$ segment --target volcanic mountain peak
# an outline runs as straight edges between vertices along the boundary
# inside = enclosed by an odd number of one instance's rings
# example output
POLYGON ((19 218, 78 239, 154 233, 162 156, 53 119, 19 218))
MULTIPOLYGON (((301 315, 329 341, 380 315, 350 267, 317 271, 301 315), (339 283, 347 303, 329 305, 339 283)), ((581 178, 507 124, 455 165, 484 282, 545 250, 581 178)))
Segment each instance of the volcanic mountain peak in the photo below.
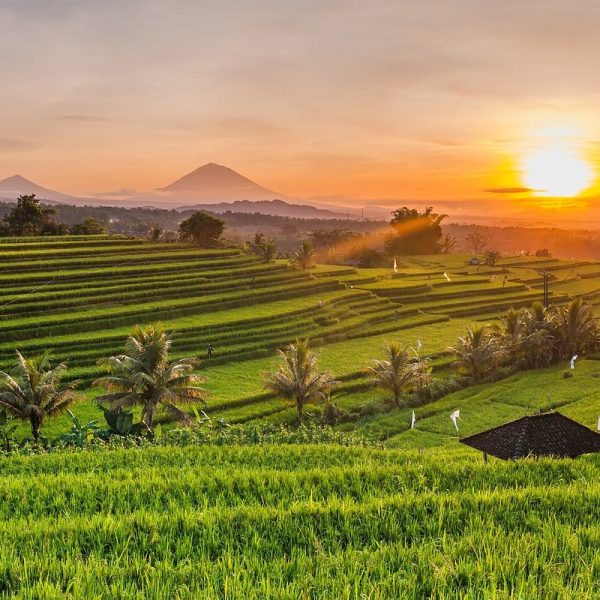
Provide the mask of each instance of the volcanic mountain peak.
POLYGON ((0 181, 0 197, 14 199, 20 195, 25 194, 35 194, 41 199, 62 201, 71 198, 70 196, 50 189, 45 188, 29 180, 22 176, 17 174, 6 178, 0 181))
POLYGON ((232 200, 256 200, 273 199, 282 196, 275 192, 259 185, 233 170, 227 167, 213 163, 208 163, 198 168, 165 187, 158 190, 175 195, 193 196, 198 199, 215 201, 232 200))

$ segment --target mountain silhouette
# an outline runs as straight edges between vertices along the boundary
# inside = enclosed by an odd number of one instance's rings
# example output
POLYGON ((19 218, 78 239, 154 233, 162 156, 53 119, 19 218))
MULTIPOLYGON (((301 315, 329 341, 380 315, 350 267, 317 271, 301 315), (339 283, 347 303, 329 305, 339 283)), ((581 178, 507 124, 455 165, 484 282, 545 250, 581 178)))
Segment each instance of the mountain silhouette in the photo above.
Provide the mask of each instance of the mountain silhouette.
POLYGON ((15 200, 18 196, 28 194, 35 194, 38 198, 43 200, 64 201, 73 200, 73 197, 54 190, 48 189, 36 184, 20 175, 14 175, 0 181, 0 198, 10 200, 15 200))
POLYGON ((282 195, 261 186, 233 170, 227 167, 213 163, 209 163, 200 167, 165 187, 158 190, 177 198, 193 199, 211 202, 243 200, 270 200, 283 197, 282 195))

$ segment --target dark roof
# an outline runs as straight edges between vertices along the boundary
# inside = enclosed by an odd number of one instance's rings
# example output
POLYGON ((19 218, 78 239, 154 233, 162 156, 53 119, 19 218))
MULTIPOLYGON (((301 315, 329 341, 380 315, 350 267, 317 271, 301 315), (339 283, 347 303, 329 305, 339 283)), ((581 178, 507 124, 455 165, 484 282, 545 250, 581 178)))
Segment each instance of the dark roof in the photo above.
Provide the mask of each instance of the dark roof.
POLYGON ((600 451, 600 435, 581 424, 557 412, 551 412, 532 416, 527 416, 483 432, 460 439, 460 442, 489 454, 505 460, 534 456, 570 457, 574 459, 578 455, 600 451))

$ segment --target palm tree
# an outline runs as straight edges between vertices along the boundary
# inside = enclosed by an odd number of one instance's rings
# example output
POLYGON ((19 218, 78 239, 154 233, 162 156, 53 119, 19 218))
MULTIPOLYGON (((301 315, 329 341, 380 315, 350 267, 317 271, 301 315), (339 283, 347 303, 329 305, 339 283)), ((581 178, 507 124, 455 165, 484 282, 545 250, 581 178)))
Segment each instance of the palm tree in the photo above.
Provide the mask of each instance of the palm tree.
POLYGON ((442 253, 447 254, 451 254, 458 244, 458 240, 447 232, 442 239, 440 248, 442 253))
POLYGON ((268 238, 261 244, 255 248, 255 252, 263 261, 268 263, 272 261, 276 253, 276 246, 274 240, 270 238, 268 238))
POLYGON ((392 399, 395 406, 400 406, 403 394, 415 388, 420 383, 424 382, 420 379, 426 375, 426 370, 415 366, 419 364, 411 362, 408 349, 401 347, 397 342, 389 342, 385 349, 386 359, 373 361, 373 366, 368 369, 371 376, 373 384, 381 388, 391 391, 392 395, 392 399))
POLYGON ((560 346, 563 356, 570 357, 574 355, 590 349, 598 342, 598 330, 591 306, 582 302, 581 298, 573 300, 567 307, 560 307, 556 314, 556 319, 557 331, 560 341, 560 346))
POLYGON ((502 319, 503 330, 501 334, 502 342, 512 362, 516 362, 525 333, 525 325, 523 317, 523 311, 519 311, 511 308, 502 319))
POLYGON ((468 327, 466 335, 460 337, 456 347, 449 348, 450 352, 454 353, 457 359, 454 364, 462 373, 470 376, 476 384, 481 382, 486 373, 492 369, 496 368, 502 357, 503 351, 497 336, 492 334, 486 325, 481 326, 468 327))
POLYGON ((311 242, 307 240, 303 240, 299 249, 294 255, 292 260, 293 264, 302 270, 307 270, 313 267, 314 260, 314 255, 315 253, 314 248, 311 242))
POLYGON ((41 425, 46 417, 58 414, 65 410, 80 398, 74 390, 78 383, 75 381, 64 384, 60 382, 68 368, 62 362, 52 369, 50 365, 50 351, 46 351, 39 357, 32 359, 27 359, 17 350, 17 364, 14 377, 4 372, 0 372, 0 406, 16 417, 30 422, 32 434, 35 441, 39 441, 41 425))
POLYGON ((529 334, 521 341, 520 350, 526 365, 529 368, 540 368, 549 366, 553 361, 555 357, 555 339, 550 330, 541 328, 529 334))
POLYGON ((170 362, 169 355, 172 343, 170 336, 159 323, 143 328, 138 326, 126 341, 124 354, 101 360, 99 364, 107 368, 110 375, 98 379, 94 384, 105 388, 108 392, 97 398, 100 403, 108 402, 114 411, 138 405, 142 407, 142 421, 146 428, 151 432, 156 412, 161 409, 170 417, 178 421, 191 422, 190 416, 178 407, 179 404, 205 403, 206 391, 197 386, 205 380, 192 372, 199 362, 194 358, 186 358, 170 362))
POLYGON ((339 384, 329 373, 318 371, 316 356, 310 351, 308 338, 288 345, 284 350, 280 350, 279 354, 284 362, 275 373, 270 374, 265 384, 265 388, 278 396, 295 402, 298 413, 299 422, 302 422, 304 415, 304 407, 308 402, 326 401, 332 389, 339 384))

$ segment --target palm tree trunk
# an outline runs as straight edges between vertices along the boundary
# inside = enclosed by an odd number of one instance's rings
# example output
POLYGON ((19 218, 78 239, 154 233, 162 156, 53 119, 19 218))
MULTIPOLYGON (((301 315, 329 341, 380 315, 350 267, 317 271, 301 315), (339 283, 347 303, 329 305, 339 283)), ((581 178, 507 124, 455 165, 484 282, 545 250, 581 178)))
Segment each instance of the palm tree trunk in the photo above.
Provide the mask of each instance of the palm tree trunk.
POLYGON ((36 443, 39 441, 40 434, 41 420, 39 415, 35 414, 31 414, 30 419, 31 427, 33 438, 36 443))
POLYGON ((304 415, 303 414, 303 402, 301 399, 297 399, 297 407, 299 422, 302 423, 304 415))
POLYGON ((150 405, 144 408, 143 421, 145 425, 149 431, 152 431, 154 407, 150 405))

